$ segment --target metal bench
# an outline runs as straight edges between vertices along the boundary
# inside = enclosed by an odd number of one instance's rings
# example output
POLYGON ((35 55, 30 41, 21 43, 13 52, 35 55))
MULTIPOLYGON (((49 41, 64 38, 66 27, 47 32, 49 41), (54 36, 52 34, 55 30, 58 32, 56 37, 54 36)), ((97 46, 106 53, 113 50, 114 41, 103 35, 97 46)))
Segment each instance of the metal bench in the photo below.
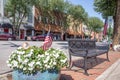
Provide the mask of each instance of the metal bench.
POLYGON ((85 72, 86 75, 88 75, 87 69, 88 71, 87 66, 87 62, 89 58, 95 58, 96 60, 96 57, 102 54, 106 54, 107 58, 108 62, 109 61, 108 54, 109 49, 109 45, 107 44, 100 44, 96 45, 96 40, 89 40, 75 39, 69 39, 68 42, 69 58, 69 69, 70 67, 70 70, 73 65, 72 60, 72 56, 83 57, 84 59, 84 64, 83 68, 85 72))

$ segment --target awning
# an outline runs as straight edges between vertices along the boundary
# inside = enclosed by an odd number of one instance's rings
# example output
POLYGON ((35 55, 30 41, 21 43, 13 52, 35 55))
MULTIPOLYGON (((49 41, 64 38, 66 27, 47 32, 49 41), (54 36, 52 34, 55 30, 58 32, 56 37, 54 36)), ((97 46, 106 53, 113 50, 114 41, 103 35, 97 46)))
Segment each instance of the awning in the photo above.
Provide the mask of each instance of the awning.
POLYGON ((9 23, 0 23, 0 27, 5 28, 13 28, 13 25, 9 23))

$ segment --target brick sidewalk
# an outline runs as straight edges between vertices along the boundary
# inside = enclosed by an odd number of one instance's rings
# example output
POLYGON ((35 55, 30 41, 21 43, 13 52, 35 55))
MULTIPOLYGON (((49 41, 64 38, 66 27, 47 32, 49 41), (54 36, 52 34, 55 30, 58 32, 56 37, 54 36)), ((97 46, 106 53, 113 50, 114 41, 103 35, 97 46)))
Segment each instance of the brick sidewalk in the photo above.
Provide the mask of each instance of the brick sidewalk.
MULTIPOLYGON (((82 64, 83 60, 81 59, 79 59, 75 61, 74 62, 75 67, 72 68, 72 70, 64 69, 61 70, 61 79, 59 80, 94 80, 100 75, 108 68, 120 58, 120 53, 118 52, 110 51, 109 53, 109 57, 110 61, 109 63, 106 59, 106 54, 105 54, 98 56, 98 60, 97 64, 94 60, 93 63, 95 64, 90 65, 92 64, 88 64, 90 69, 89 68, 88 73, 91 75, 88 76, 84 75, 84 71, 80 68, 78 67, 82 66, 82 64)), ((11 79, 10 75, 8 80, 12 80, 11 79)))
MULTIPOLYGON (((109 63, 106 59, 106 54, 105 54, 98 56, 97 60, 98 58, 98 60, 97 64, 94 60, 93 63, 95 64, 90 65, 92 64, 88 64, 90 69, 89 68, 88 73, 91 75, 88 76, 84 75, 84 71, 82 69, 78 69, 74 68, 75 69, 69 70, 63 69, 61 73, 62 75, 65 79, 66 80, 94 80, 100 75, 109 67, 120 58, 120 52, 109 51, 109 57, 110 61, 109 63)), ((76 60, 78 61, 74 61, 74 65, 78 67, 82 66, 79 64, 84 60, 76 60)))

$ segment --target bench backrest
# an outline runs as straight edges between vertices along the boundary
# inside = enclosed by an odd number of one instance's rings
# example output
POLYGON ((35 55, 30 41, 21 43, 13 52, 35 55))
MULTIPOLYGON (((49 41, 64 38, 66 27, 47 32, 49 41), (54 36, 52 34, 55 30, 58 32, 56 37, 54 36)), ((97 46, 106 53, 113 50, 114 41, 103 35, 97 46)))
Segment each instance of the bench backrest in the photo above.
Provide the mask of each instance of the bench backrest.
POLYGON ((96 40, 92 40, 82 39, 69 39, 68 42, 68 48, 71 49, 75 49, 84 50, 95 49, 96 47, 96 40))

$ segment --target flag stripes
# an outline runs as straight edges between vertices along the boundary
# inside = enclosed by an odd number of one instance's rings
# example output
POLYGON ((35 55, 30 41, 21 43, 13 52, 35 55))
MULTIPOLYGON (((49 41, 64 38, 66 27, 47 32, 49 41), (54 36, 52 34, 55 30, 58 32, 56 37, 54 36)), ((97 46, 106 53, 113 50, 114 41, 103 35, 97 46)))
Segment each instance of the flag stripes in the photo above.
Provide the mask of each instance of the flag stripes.
POLYGON ((45 38, 43 46, 42 45, 43 50, 46 50, 50 48, 52 44, 52 37, 50 35, 50 30, 47 34, 47 36, 45 38))
POLYGON ((43 50, 46 50, 50 48, 52 44, 52 40, 51 36, 46 36, 43 46, 43 50))

